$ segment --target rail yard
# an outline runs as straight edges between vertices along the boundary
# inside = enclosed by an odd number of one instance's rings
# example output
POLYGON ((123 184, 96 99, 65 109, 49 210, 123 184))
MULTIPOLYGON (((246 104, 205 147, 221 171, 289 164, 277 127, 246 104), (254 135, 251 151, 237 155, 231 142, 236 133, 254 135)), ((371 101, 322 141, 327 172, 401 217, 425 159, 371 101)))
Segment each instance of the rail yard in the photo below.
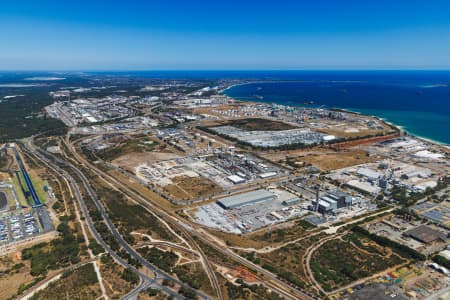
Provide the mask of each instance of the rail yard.
POLYGON ((419 299, 446 293, 449 287, 449 198, 450 168, 448 148, 406 134, 400 129, 377 118, 340 110, 264 103, 242 102, 223 95, 220 91, 237 82, 227 80, 212 82, 185 80, 169 82, 154 80, 129 90, 112 85, 68 88, 49 92, 54 102, 45 108, 46 117, 60 119, 68 128, 64 134, 41 134, 2 145, 0 151, 6 166, 0 177, 0 251, 5 260, 21 262, 17 270, 37 280, 27 288, 22 288, 17 296, 43 295, 49 292, 45 282, 50 279, 56 285, 65 283, 63 270, 73 268, 69 276, 77 276, 87 265, 92 266, 93 282, 76 287, 77 291, 109 299, 359 299, 360 295, 387 295, 391 298, 406 299, 415 295, 419 299), (44 258, 52 253, 62 257, 60 263, 44 258), (63 241, 70 247, 67 252, 59 250, 63 241), (116 282, 119 287, 116 291, 110 287, 116 282))

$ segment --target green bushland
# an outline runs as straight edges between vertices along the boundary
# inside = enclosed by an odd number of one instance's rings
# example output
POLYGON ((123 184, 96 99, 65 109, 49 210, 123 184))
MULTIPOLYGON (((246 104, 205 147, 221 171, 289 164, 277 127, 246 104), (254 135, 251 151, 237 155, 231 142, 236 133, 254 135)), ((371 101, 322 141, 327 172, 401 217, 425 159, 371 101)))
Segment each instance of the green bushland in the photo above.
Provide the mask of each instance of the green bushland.
POLYGON ((367 237, 356 232, 351 232, 349 233, 342 238, 345 240, 351 242, 359 248, 372 253, 377 253, 381 255, 385 255, 387 253, 385 253, 378 248, 372 245, 363 243, 362 240, 367 239, 367 237))
MULTIPOLYGON (((94 174, 90 170, 83 168, 82 170, 88 179, 97 196, 105 205, 109 217, 114 223, 119 232, 133 245, 134 239, 130 233, 137 230, 145 231, 148 234, 166 240, 174 241, 174 237, 160 221, 156 217, 141 206, 133 203, 126 198, 123 193, 108 187, 94 174)), ((108 235, 108 230, 101 222, 103 219, 95 204, 91 201, 87 201, 87 205, 89 210, 90 216, 96 225, 97 223, 103 234, 108 235)))
POLYGON ((313 236, 306 236, 301 242, 289 244, 284 246, 269 253, 257 253, 253 254, 253 261, 256 262, 264 268, 275 274, 298 287, 306 290, 308 287, 304 280, 306 275, 301 259, 308 248, 310 246, 317 242, 325 236, 325 234, 318 234, 313 236))
POLYGON ((280 300, 284 299, 274 292, 269 290, 262 285, 256 284, 258 285, 249 285, 242 281, 239 279, 236 281, 237 285, 227 281, 225 285, 227 293, 229 299, 238 300, 280 300))
POLYGON ((148 247, 144 248, 140 248, 138 251, 146 260, 155 265, 159 268, 169 273, 172 273, 176 263, 178 259, 178 255, 170 251, 163 251, 153 247, 148 247))
MULTIPOLYGON (((138 153, 149 152, 153 150, 158 144, 158 143, 152 140, 146 136, 138 136, 140 137, 135 137, 119 144, 119 145, 104 149, 97 152, 96 155, 100 158, 105 161, 111 161, 125 154, 130 153, 138 153), (144 142, 154 142, 151 144, 147 144, 144 142)), ((87 149, 83 147, 83 153, 88 155, 89 158, 92 159, 92 154, 89 154, 87 149)))
POLYGON ((158 289, 148 288, 146 291, 147 295, 151 297, 154 297, 158 295, 159 294, 159 290, 158 289))
POLYGON ((94 187, 98 196, 106 205, 109 212, 109 216, 114 222, 118 226, 118 230, 124 235, 128 235, 132 232, 138 230, 145 230, 149 234, 156 233, 160 239, 173 240, 173 236, 169 233, 162 223, 153 215, 139 205, 130 203, 124 196, 123 194, 118 191, 96 185, 94 187))
POLYGON ((165 251, 158 249, 154 247, 139 248, 138 250, 142 257, 159 268, 170 274, 175 274, 183 282, 187 284, 192 288, 197 290, 201 289, 207 291, 211 288, 209 280, 201 265, 196 264, 182 265, 176 266, 179 256, 171 251, 165 251))
POLYGON ((386 269, 404 262, 404 260, 396 255, 387 256, 379 255, 378 251, 365 253, 345 241, 339 240, 332 240, 324 243, 313 255, 310 264, 312 270, 315 278, 322 286, 326 291, 330 291, 362 278, 366 277, 386 269))
POLYGON ((410 206, 415 204, 419 200, 428 196, 430 196, 436 192, 448 187, 450 184, 450 176, 446 176, 439 179, 436 186, 433 188, 428 187, 425 191, 420 193, 418 192, 408 193, 405 186, 394 186, 391 190, 392 198, 397 201, 404 206, 410 206))
MULTIPOLYGON (((35 277, 32 281, 26 284, 21 284, 18 289, 17 294, 18 295, 20 295, 27 290, 35 285, 41 281, 45 279, 45 276, 38 276, 40 277, 35 277)), ((16 299, 13 297, 9 298, 12 299, 16 299)))
POLYGON ((425 260, 426 256, 422 254, 415 250, 391 240, 385 237, 370 233, 369 231, 359 226, 356 226, 352 228, 352 232, 353 231, 367 237, 372 240, 378 244, 382 246, 386 246, 392 248, 396 252, 403 257, 412 259, 417 260, 425 260))
POLYGON ((103 247, 94 239, 90 239, 89 242, 89 247, 92 251, 93 254, 96 255, 103 253, 104 251, 103 247))
POLYGON ((436 255, 432 257, 432 260, 436 263, 440 265, 446 267, 444 268, 450 269, 450 260, 440 255, 436 255))
POLYGON ((207 291, 211 288, 209 279, 207 275, 202 268, 201 264, 192 264, 186 265, 176 266, 173 271, 181 281, 186 283, 192 288, 197 290, 201 289, 207 291))
POLYGON ((51 90, 47 88, 26 88, 18 90, 14 89, 8 90, 2 89, 0 96, 10 93, 15 94, 22 94, 26 96, 9 99, 0 103, 0 142, 6 142, 30 136, 39 133, 50 131, 56 134, 62 134, 66 131, 66 127, 61 121, 46 117, 42 112, 43 108, 54 101, 47 93, 51 90))
POLYGON ((8 155, 7 156, 6 151, 4 151, 0 150, 0 170, 5 170, 5 169, 8 165, 10 161, 10 159, 8 155))
POLYGON ((34 276, 39 276, 46 275, 48 270, 54 270, 59 268, 66 267, 79 262, 80 260, 79 256, 80 247, 75 235, 72 232, 67 223, 63 222, 56 228, 61 235, 62 236, 48 243, 41 243, 25 249, 22 252, 22 258, 26 260, 31 260, 31 269, 30 274, 34 276))
POLYGON ((95 299, 100 296, 100 289, 96 285, 98 281, 93 265, 90 263, 73 270, 68 271, 62 274, 61 279, 51 284, 43 290, 35 294, 31 299, 36 300, 41 299, 57 300, 61 299, 61 295, 68 299, 95 299))
POLYGON ((139 281, 139 276, 131 269, 127 268, 126 270, 125 268, 121 275, 121 278, 133 284, 137 284, 139 281))
POLYGON ((184 296, 186 300, 197 300, 198 298, 196 293, 194 289, 182 287, 179 289, 179 293, 184 296))
POLYGON ((252 131, 256 130, 261 131, 277 131, 288 130, 298 128, 294 126, 286 123, 260 118, 248 118, 244 119, 238 119, 230 121, 225 124, 226 125, 232 126, 243 130, 252 131))

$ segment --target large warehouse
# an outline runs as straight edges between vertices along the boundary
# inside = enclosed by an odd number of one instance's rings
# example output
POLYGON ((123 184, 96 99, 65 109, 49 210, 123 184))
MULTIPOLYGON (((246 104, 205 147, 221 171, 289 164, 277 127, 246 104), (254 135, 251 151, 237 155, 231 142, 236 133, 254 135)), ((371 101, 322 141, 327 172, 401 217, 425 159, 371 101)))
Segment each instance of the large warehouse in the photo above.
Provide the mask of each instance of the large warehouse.
POLYGON ((417 227, 412 229, 405 232, 404 233, 405 236, 409 236, 423 243, 428 244, 438 240, 445 242, 447 238, 446 234, 438 230, 437 230, 425 225, 421 225, 417 227))
MULTIPOLYGON (((352 205, 352 197, 348 194, 339 190, 334 190, 336 191, 329 192, 319 198, 319 211, 324 212, 329 212, 334 211, 338 209, 352 205)), ((317 205, 316 200, 312 200, 312 204, 314 208, 317 205)))
POLYGON ((230 209, 240 207, 248 204, 252 204, 256 203, 275 199, 276 195, 266 190, 254 190, 256 191, 249 192, 228 197, 220 199, 217 203, 226 209, 230 209))

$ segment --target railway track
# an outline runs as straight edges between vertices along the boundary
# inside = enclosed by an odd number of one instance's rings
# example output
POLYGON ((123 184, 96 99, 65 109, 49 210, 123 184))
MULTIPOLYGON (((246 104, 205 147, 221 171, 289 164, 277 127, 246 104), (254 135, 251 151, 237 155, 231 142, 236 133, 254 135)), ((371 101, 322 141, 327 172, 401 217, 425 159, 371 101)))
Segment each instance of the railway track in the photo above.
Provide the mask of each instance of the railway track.
MULTIPOLYGON (((134 190, 125 185, 120 181, 103 171, 97 168, 88 162, 77 153, 74 146, 66 141, 65 142, 66 146, 77 160, 85 167, 86 167, 100 176, 108 179, 108 181, 112 182, 140 204, 150 209, 164 218, 164 220, 183 232, 192 243, 196 241, 191 237, 194 236, 224 255, 231 258, 235 261, 251 269, 256 270, 270 280, 264 280, 265 285, 288 299, 314 299, 315 297, 304 292, 282 280, 276 275, 261 267, 243 258, 227 248, 222 246, 200 234, 198 230, 188 225, 175 214, 170 214, 156 203, 148 199, 137 191, 134 190)), ((214 285, 216 289, 220 290, 220 286, 217 281, 214 285)), ((208 276, 215 277, 215 273, 210 271, 208 276)), ((199 246, 195 247, 200 250, 203 255, 204 255, 199 246)))
MULTIPOLYGON (((185 298, 165 286, 160 285, 157 281, 158 277, 162 279, 166 278, 183 287, 190 288, 188 285, 174 277, 165 273, 149 263, 138 254, 135 250, 130 247, 116 229, 107 215, 99 200, 97 198, 83 173, 74 166, 41 149, 35 149, 28 147, 26 149, 33 155, 45 163, 56 172, 67 179, 70 183, 76 197, 78 201, 84 217, 89 228, 94 237, 97 241, 113 259, 125 268, 129 268, 139 275, 140 279, 140 284, 123 299, 134 299, 138 293, 150 286, 157 288, 165 292, 166 294, 171 295, 180 300, 185 298), (132 257, 138 261, 153 274, 152 278, 141 272, 136 268, 129 264, 112 250, 97 231, 91 218, 76 181, 68 172, 61 168, 58 164, 62 164, 71 169, 81 181, 85 189, 98 208, 101 213, 106 225, 115 238, 124 249, 132 257), (46 158, 46 155, 47 155, 53 159, 46 158)), ((208 300, 212 298, 200 291, 196 291, 197 295, 204 300, 208 300)))
MULTIPOLYGON (((176 227, 179 231, 183 232, 185 237, 189 240, 189 244, 193 246, 195 251, 199 252, 202 263, 214 289, 219 300, 224 300, 220 286, 213 268, 204 253, 184 227, 177 224, 173 222, 172 217, 170 217, 169 222, 176 227)), ((131 190, 126 186, 108 174, 98 169, 90 164, 75 151, 74 147, 66 142, 65 145, 70 150, 73 155, 82 165, 90 170, 104 179, 107 178, 123 191, 128 191, 128 196, 135 200, 139 199, 141 206, 143 201, 145 205, 148 205, 148 201, 139 194, 131 190)), ((158 209, 159 213, 164 213, 167 217, 170 216, 163 211, 158 209)), ((151 209, 155 209, 154 207, 150 207, 151 209)))

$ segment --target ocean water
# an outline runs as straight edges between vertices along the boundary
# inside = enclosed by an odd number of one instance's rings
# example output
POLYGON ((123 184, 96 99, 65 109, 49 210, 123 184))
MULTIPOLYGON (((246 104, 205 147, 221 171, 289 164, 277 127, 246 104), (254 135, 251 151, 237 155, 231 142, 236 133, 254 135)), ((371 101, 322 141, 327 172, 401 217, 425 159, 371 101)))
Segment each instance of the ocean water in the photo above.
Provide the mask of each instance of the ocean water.
POLYGON ((287 77, 281 77, 234 86, 223 92, 227 95, 242 100, 266 102, 297 106, 333 108, 341 108, 376 116, 394 124, 402 127, 409 133, 445 144, 450 145, 450 72, 394 72, 318 72, 291 74, 287 77))
MULTIPOLYGON (((313 102, 310 106, 332 108, 342 108, 380 117, 403 128, 410 133, 445 144, 450 145, 450 71, 238 71, 189 71, 161 71, 84 72, 86 74, 104 76, 123 76, 133 78, 190 79, 210 80, 213 85, 216 80, 225 79, 238 79, 253 83, 235 86, 225 91, 227 95, 242 100, 272 102, 283 104, 301 106, 305 103, 313 102)), ((47 72, 0 72, 0 91, 10 88, 29 87, 34 85, 25 79, 31 77, 41 76, 50 77, 61 76, 61 73, 47 72)), ((76 86, 88 79, 77 73, 71 75, 68 73, 63 75, 70 78, 57 82, 51 82, 55 87, 76 86)))

